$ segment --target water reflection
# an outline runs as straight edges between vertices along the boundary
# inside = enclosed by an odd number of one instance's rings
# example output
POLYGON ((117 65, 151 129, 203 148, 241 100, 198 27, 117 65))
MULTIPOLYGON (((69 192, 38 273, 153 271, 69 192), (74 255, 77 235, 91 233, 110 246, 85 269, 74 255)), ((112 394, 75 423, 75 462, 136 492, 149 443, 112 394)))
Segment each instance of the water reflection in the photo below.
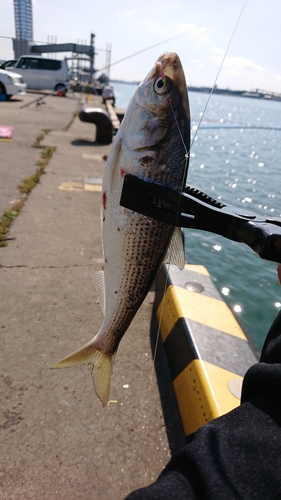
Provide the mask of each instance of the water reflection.
MULTIPOLYGON (((199 121, 208 96, 197 93, 190 93, 190 102, 192 122, 192 140, 197 133, 192 146, 188 179, 189 183, 208 193, 212 190, 212 195, 222 201, 240 207, 251 206, 251 210, 263 216, 274 216, 281 217, 281 195, 280 168, 278 160, 281 156, 281 140, 280 119, 281 103, 225 96, 212 96, 201 126, 197 131, 199 121)), ((185 234, 187 262, 205 264, 232 311, 236 305, 242 309, 238 312, 242 322, 251 334, 259 348, 276 313, 281 295, 276 276, 276 264, 263 261, 245 245, 229 241, 207 232, 186 230, 185 234)))

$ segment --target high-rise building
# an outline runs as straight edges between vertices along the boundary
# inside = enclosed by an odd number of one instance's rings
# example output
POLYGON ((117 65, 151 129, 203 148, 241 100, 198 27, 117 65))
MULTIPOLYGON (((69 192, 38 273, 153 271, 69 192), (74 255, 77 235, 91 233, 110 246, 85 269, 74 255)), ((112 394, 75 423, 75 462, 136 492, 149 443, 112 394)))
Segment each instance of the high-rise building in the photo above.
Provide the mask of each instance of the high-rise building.
POLYGON ((16 39, 18 40, 33 41, 33 28, 32 5, 32 0, 14 0, 15 27, 16 35, 16 39))

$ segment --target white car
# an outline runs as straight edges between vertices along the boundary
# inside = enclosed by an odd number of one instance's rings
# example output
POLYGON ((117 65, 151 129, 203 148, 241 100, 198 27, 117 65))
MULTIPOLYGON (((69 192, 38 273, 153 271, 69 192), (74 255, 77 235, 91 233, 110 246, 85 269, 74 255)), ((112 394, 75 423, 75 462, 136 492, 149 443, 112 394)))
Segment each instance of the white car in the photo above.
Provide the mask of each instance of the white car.
POLYGON ((18 74, 11 71, 0 69, 0 99, 2 101, 1 96, 5 96, 4 99, 9 99, 13 95, 23 95, 26 93, 26 89, 27 85, 23 81, 22 76, 18 74))

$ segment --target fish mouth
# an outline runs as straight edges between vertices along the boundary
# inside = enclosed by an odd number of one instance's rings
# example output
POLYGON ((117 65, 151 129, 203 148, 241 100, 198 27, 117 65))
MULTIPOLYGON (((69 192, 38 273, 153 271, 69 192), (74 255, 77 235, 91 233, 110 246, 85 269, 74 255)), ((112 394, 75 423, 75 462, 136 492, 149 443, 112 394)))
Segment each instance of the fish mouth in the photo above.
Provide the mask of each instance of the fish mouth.
POLYGON ((178 56, 175 52, 165 52, 160 55, 155 64, 149 75, 150 79, 154 81, 158 78, 163 76, 170 78, 177 87, 181 95, 183 107, 186 114, 190 119, 189 105, 186 96, 186 91, 187 87, 184 73, 181 62, 178 56))
POLYGON ((177 54, 173 52, 163 52, 158 58, 152 71, 152 77, 154 78, 165 75, 169 77, 173 80, 177 79, 177 77, 182 70, 182 66, 179 58, 177 54))

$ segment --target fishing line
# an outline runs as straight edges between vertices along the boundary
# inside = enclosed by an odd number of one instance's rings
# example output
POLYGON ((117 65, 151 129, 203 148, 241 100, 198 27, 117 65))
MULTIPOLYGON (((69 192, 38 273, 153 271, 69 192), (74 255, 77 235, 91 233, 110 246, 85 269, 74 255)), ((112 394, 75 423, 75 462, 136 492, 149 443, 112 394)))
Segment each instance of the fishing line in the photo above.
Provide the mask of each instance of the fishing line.
POLYGON ((161 302, 160 312, 159 317, 158 327, 157 331, 156 338, 153 355, 153 363, 151 371, 150 382, 149 389, 150 391, 152 383, 154 368, 156 357, 159 341, 161 325, 162 324, 162 320, 164 305, 165 299, 164 301, 164 296, 166 292, 167 288, 168 279, 170 267, 171 262, 167 262, 167 272, 165 278, 164 289, 163 298, 161 302))
MULTIPOLYGON (((188 167, 188 160, 190 152, 201 124, 210 100, 211 96, 213 92, 227 54, 236 31, 243 12, 247 2, 247 0, 245 0, 239 15, 232 34, 230 40, 228 44, 223 58, 216 76, 213 86, 209 95, 204 109, 198 125, 197 129, 190 146, 189 151, 187 148, 183 137, 180 128, 176 115, 171 102, 169 102, 179 134, 184 149, 185 155, 184 161, 185 161, 183 180, 183 183, 181 191, 185 188, 184 184, 186 180, 188 167)), ((153 363, 150 378, 149 391, 151 390, 153 377, 153 373, 155 370, 155 363, 156 357, 160 336, 161 326, 165 300, 165 295, 167 290, 168 284, 168 279, 171 263, 171 255, 167 264, 167 269, 164 286, 163 293, 163 297, 161 302, 159 318, 157 331, 156 338, 156 342, 154 347, 153 358, 153 363)), ((177 208, 176 217, 176 224, 180 213, 180 204, 181 202, 179 198, 179 203, 177 208)), ((146 482, 147 472, 146 470, 144 477, 144 482, 146 482)))
MULTIPOLYGON (((221 71, 228 52, 232 41, 236 31, 242 15, 247 2, 247 0, 244 0, 244 3, 242 7, 235 25, 220 66, 214 81, 211 91, 209 95, 202 114, 197 128, 188 151, 178 123, 176 115, 171 102, 169 101, 173 114, 177 127, 181 140, 183 146, 185 151, 185 163, 183 179, 182 192, 183 190, 185 181, 187 177, 188 163, 188 158, 192 147, 202 122, 210 100, 216 86, 217 81, 221 71)), ((177 211, 176 222, 177 222, 180 213, 180 209, 181 197, 180 198, 177 211)), ((164 293, 167 291, 164 289, 164 293)))
MULTIPOLYGON (((184 141, 176 115, 171 102, 169 102, 174 118, 181 140, 185 153, 185 162, 183 180, 182 190, 185 188, 184 184, 187 176, 188 164, 188 159, 190 152, 195 140, 197 134, 202 122, 208 106, 211 97, 213 93, 219 76, 221 71, 228 52, 232 41, 235 34, 242 15, 247 2, 247 0, 245 0, 242 7, 225 52, 225 53, 214 81, 213 85, 202 114, 196 131, 190 146, 189 150, 188 150, 184 141)), ((171 262, 171 258, 167 264, 167 272, 164 285, 163 294, 163 298, 161 304, 156 340, 153 356, 153 367, 151 373, 149 391, 152 384, 153 374, 153 370, 155 363, 161 328, 162 318, 164 306, 165 296, 167 288, 168 282, 168 278, 171 262)), ((180 213, 180 205, 181 201, 179 199, 176 216, 176 224, 180 213)))
MULTIPOLYGON (((170 100, 168 100, 172 111, 181 140, 185 153, 184 179, 185 179, 188 166, 188 157, 189 153, 183 138, 181 130, 174 110, 170 100)), ((153 357, 153 367, 155 363, 157 349, 158 347, 160 331, 164 306, 164 298, 161 303, 158 328, 154 350, 153 357)), ((167 289, 168 277, 170 269, 171 259, 167 264, 167 272, 164 285, 164 291, 163 298, 167 289)), ((180 201, 177 208, 176 217, 176 223, 179 217, 180 207, 180 201)), ((151 375, 151 384, 152 382, 153 372, 151 375)), ((182 190, 184 187, 182 184, 182 190)), ((185 181, 183 179, 183 184, 185 181)))
MULTIPOLYGON (((156 339, 153 355, 153 363, 151 371, 150 380, 149 391, 151 388, 152 383, 155 361, 159 342, 161 326, 165 300, 165 296, 168 285, 168 278, 170 269, 171 261, 171 256, 167 264, 167 270, 165 278, 165 281, 163 289, 163 298, 161 302, 159 317, 156 339)), ((189 153, 183 138, 177 118, 174 109, 169 99, 169 102, 176 124, 181 140, 185 153, 185 163, 184 170, 183 183, 181 187, 183 191, 187 171, 188 167, 188 161, 189 153)), ((176 228, 180 210, 180 200, 177 208, 175 226, 176 228)))
POLYGON ((221 71, 224 63, 231 44, 236 31, 242 15, 247 2, 247 0, 245 0, 239 15, 233 31, 228 44, 224 55, 222 61, 220 65, 213 85, 211 91, 209 95, 202 114, 196 131, 191 143, 190 149, 190 151, 193 145, 199 129, 206 111, 209 104, 210 99, 213 93, 216 86, 217 81, 221 71))
POLYGON ((113 66, 129 59, 140 54, 152 49, 165 43, 173 40, 188 34, 190 32, 188 31, 185 32, 165 40, 157 43, 146 48, 136 52, 121 59, 114 62, 109 65, 108 65, 101 69, 97 70, 98 72, 103 71, 112 67, 113 66))
POLYGON ((186 169, 187 171, 187 161, 189 153, 189 151, 188 151, 181 132, 178 121, 177 120, 175 112, 172 105, 171 101, 169 99, 170 108, 171 106, 172 111, 177 127, 181 140, 183 146, 185 151, 185 155, 186 163, 184 171, 185 176, 187 174, 186 169))
POLYGON ((254 129, 259 130, 281 131, 281 127, 262 126, 242 125, 228 125, 224 126, 219 125, 215 126, 201 126, 201 130, 203 129, 207 130, 208 129, 227 129, 237 129, 242 130, 244 131, 248 129, 250 130, 254 129))

